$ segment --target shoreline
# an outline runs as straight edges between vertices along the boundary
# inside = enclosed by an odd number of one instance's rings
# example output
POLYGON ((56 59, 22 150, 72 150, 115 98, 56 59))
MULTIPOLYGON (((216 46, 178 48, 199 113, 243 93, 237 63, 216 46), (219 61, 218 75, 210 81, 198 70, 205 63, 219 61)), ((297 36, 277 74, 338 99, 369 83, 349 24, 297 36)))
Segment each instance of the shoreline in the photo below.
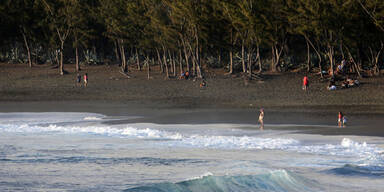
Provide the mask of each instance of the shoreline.
MULTIPOLYGON (((103 123, 108 125, 121 124, 146 123, 165 124, 206 124, 221 123, 244 124, 255 124, 254 130, 259 130, 257 125, 258 109, 254 108, 243 109, 223 108, 202 108, 196 109, 174 108, 160 108, 152 109, 149 105, 132 102, 128 103, 107 102, 103 103, 97 102, 76 102, 72 101, 50 102, 43 102, 0 102, 0 112, 88 112, 101 114, 112 117, 122 117, 122 119, 116 120, 109 120, 103 123), (135 116, 139 118, 125 118, 123 117, 135 116)), ((382 128, 383 116, 381 113, 363 113, 363 112, 347 114, 349 121, 346 128, 337 128, 337 113, 332 113, 321 108, 304 109, 297 108, 293 109, 273 107, 275 108, 265 108, 266 113, 265 120, 266 125, 265 129, 280 130, 294 130, 304 134, 339 135, 372 136, 384 137, 384 129, 382 128), (277 126, 279 125, 290 125, 288 126, 277 126)))

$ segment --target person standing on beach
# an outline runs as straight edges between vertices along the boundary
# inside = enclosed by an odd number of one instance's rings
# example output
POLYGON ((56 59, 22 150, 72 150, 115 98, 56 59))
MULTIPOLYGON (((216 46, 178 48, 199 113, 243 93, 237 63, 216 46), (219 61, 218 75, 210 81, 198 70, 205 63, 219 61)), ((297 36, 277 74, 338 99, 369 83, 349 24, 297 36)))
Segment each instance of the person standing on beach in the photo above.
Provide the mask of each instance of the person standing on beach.
POLYGON ((347 122, 347 117, 345 116, 343 116, 343 124, 342 122, 344 128, 345 126, 346 128, 347 122))
POLYGON ((77 85, 77 86, 81 86, 81 76, 78 72, 77 77, 77 81, 76 79, 77 85))
POLYGON ((309 82, 307 75, 305 75, 303 79, 303 90, 307 91, 308 90, 308 86, 309 82))
POLYGON ((342 127, 343 123, 343 116, 342 112, 339 112, 338 115, 338 126, 341 127, 342 127))
POLYGON ((258 122, 260 123, 260 130, 263 130, 264 126, 263 117, 264 119, 264 110, 262 107, 260 110, 259 118, 258 122))
POLYGON ((88 79, 88 75, 86 72, 84 75, 84 86, 87 87, 88 79))

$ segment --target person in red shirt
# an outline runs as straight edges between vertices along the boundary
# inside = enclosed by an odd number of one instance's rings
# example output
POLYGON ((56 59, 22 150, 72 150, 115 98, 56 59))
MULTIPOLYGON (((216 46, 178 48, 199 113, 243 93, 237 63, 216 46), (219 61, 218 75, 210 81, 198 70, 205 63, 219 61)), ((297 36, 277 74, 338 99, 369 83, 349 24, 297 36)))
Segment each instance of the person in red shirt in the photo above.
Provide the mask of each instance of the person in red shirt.
POLYGON ((309 83, 307 75, 305 75, 303 79, 303 90, 306 90, 304 91, 308 90, 308 85, 309 83))
POLYGON ((343 123, 343 116, 342 112, 339 112, 338 117, 338 126, 341 127, 342 127, 343 123))
POLYGON ((87 87, 88 81, 88 75, 86 72, 84 75, 84 86, 87 87))

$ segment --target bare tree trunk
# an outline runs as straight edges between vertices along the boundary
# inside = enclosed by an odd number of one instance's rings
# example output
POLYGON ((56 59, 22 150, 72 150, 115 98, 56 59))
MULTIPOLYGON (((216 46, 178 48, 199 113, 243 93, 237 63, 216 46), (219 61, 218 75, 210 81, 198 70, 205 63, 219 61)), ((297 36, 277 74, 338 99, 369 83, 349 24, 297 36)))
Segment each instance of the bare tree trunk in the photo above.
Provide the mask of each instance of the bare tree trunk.
POLYGON ((327 54, 330 61, 330 68, 332 76, 334 75, 334 50, 333 46, 329 43, 328 44, 328 49, 327 54))
POLYGON ((63 59, 64 42, 64 41, 61 41, 60 52, 60 60, 59 71, 60 75, 64 75, 63 59))
POLYGON ((138 70, 141 71, 140 61, 139 57, 138 50, 139 49, 135 48, 136 54, 136 58, 138 70))
POLYGON ((195 30, 196 49, 196 53, 197 69, 197 74, 198 78, 202 78, 201 67, 200 53, 199 55, 200 50, 198 34, 197 27, 195 30))
POLYGON ((168 50, 168 54, 170 67, 170 73, 173 73, 174 72, 173 65, 173 61, 172 57, 171 52, 172 51, 168 50))
POLYGON ((174 52, 172 52, 172 59, 173 63, 172 61, 173 65, 173 76, 176 77, 176 57, 174 52))
POLYGON ((80 71, 79 60, 78 48, 76 45, 75 50, 75 63, 76 61, 75 67, 77 72, 80 71))
POLYGON ((220 50, 218 52, 218 65, 221 66, 221 60, 222 52, 220 47, 220 50))
POLYGON ((113 40, 114 44, 115 48, 114 46, 115 57, 116 61, 120 61, 120 57, 118 49, 118 42, 117 41, 119 40, 113 40))
POLYGON ((192 64, 192 73, 194 77, 196 74, 197 59, 195 54, 194 54, 192 50, 189 52, 191 52, 192 60, 193 61, 192 64))
POLYGON ((310 46, 308 41, 306 38, 307 53, 307 72, 310 72, 311 68, 310 57, 310 47, 308 46, 310 46))
POLYGON ((74 34, 75 42, 74 40, 75 46, 75 68, 76 72, 80 71, 79 61, 78 46, 78 41, 77 34, 74 34))
POLYGON ((167 61, 166 56, 166 50, 164 46, 163 47, 163 62, 165 66, 166 74, 166 78, 169 79, 169 73, 167 61))
POLYGON ((274 51, 275 47, 273 44, 271 49, 272 53, 271 66, 271 71, 274 72, 275 70, 275 57, 276 59, 275 53, 275 49, 274 51))
POLYGON ((158 60, 160 67, 160 73, 163 73, 164 72, 163 67, 162 61, 158 48, 156 48, 156 49, 158 60))
POLYGON ((244 46, 245 43, 243 39, 241 44, 242 53, 241 51, 242 57, 241 62, 242 60, 242 65, 243 73, 247 72, 246 71, 245 58, 245 44, 244 46))
POLYGON ((146 61, 145 59, 147 66, 147 77, 149 81, 150 79, 150 64, 149 59, 147 54, 146 56, 146 61))
POLYGON ((251 78, 252 74, 252 62, 253 50, 254 52, 253 48, 250 47, 252 46, 248 46, 248 63, 247 61, 248 65, 248 73, 250 76, 251 78))
POLYGON ((345 46, 349 56, 352 60, 352 62, 356 72, 357 72, 359 77, 361 77, 360 71, 358 66, 348 47, 345 46))
POLYGON ((128 67, 126 61, 125 53, 125 49, 123 44, 123 40, 121 38, 120 40, 120 44, 119 42, 120 48, 120 52, 122 63, 122 68, 121 68, 123 73, 129 72, 128 71, 128 67))
POLYGON ((186 44, 184 40, 185 39, 182 39, 182 43, 184 52, 185 59, 187 71, 190 71, 189 58, 187 49, 186 44))
POLYGON ((275 46, 275 54, 274 54, 276 58, 275 59, 274 70, 276 71, 277 68, 280 62, 281 55, 283 50, 284 44, 285 43, 283 43, 280 48, 280 51, 277 44, 275 46))
POLYGON ((230 59, 229 72, 227 73, 232 74, 233 72, 233 53, 232 48, 229 53, 230 59))
POLYGON ((319 59, 319 64, 318 62, 320 72, 321 78, 323 78, 322 67, 321 62, 322 64, 322 59, 321 55, 318 50, 313 44, 307 36, 308 35, 304 35, 304 36, 306 40, 308 44, 309 42, 309 46, 310 44, 311 46, 315 51, 319 59))
POLYGON ((232 74, 233 72, 233 49, 234 45, 233 34, 233 29, 231 29, 231 46, 229 54, 230 58, 229 74, 232 74))
POLYGON ((32 66, 31 53, 28 43, 26 36, 24 32, 22 32, 23 37, 25 45, 27 51, 28 61, 28 65, 31 69, 32 66))
POLYGON ((378 64, 381 53, 382 50, 384 45, 382 44, 384 43, 381 43, 381 47, 379 51, 375 52, 375 50, 374 52, 371 46, 369 46, 370 53, 371 55, 371 59, 370 59, 372 64, 374 67, 374 71, 375 75, 378 75, 380 71, 378 64))
POLYGON ((260 50, 258 42, 256 45, 257 46, 256 50, 257 48, 257 53, 256 57, 259 67, 259 73, 263 72, 262 71, 262 62, 261 61, 260 50))
POLYGON ((342 55, 342 58, 344 61, 345 57, 343 49, 343 42, 341 39, 339 46, 340 51, 342 55))
POLYGON ((180 48, 179 50, 179 60, 180 74, 185 70, 183 70, 182 59, 182 52, 180 48))
POLYGON ((59 52, 56 48, 55 53, 55 58, 57 66, 61 65, 60 64, 59 56, 59 52))

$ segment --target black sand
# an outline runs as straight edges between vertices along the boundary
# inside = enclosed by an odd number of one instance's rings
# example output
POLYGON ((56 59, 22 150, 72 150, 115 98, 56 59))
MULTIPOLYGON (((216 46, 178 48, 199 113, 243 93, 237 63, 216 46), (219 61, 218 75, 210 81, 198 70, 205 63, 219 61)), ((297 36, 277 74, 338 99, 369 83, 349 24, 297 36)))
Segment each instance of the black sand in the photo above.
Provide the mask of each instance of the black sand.
POLYGON ((276 127, 272 124, 284 124, 315 125, 317 126, 301 126, 283 127, 290 129, 297 129, 305 133, 348 135, 384 136, 384 77, 379 77, 359 79, 362 83, 360 87, 334 91, 329 91, 325 89, 327 83, 314 74, 310 76, 310 91, 304 92, 301 88, 302 74, 295 73, 279 74, 264 74, 262 81, 257 80, 251 81, 246 85, 241 77, 228 77, 221 71, 208 72, 206 76, 208 86, 204 89, 199 88, 199 81, 170 79, 165 81, 163 76, 157 71, 151 71, 151 79, 147 80, 147 72, 131 71, 132 78, 128 79, 119 73, 117 66, 84 66, 81 74, 87 72, 89 76, 89 87, 76 86, 76 72, 69 70, 75 68, 71 65, 67 65, 70 74, 62 76, 57 75, 57 69, 52 69, 48 66, 41 66, 30 69, 23 65, 0 64, 0 112, 47 112, 51 111, 70 112, 94 112, 114 116, 141 116, 141 118, 113 121, 107 123, 131 123, 142 122, 165 123, 237 123, 256 124, 259 108, 263 107, 266 112, 266 128, 283 129, 282 127, 276 127), (342 111, 348 116, 349 124, 346 128, 336 128, 337 111, 342 111))

